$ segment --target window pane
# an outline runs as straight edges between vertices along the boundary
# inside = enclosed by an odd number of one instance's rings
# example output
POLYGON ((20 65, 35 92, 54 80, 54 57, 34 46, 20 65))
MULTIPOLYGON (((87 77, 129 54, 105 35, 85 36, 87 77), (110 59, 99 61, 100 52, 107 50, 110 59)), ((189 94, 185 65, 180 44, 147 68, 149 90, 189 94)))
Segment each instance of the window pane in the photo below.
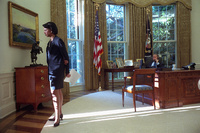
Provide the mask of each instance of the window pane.
POLYGON ((75 26, 75 19, 76 21, 75 17, 75 13, 70 13, 70 20, 69 21, 71 26, 75 26))
POLYGON ((111 31, 107 30, 107 41, 110 41, 110 32, 111 31))
MULTIPOLYGON (((83 75, 83 64, 84 66, 83 57, 83 50, 82 43, 78 41, 68 40, 68 52, 70 61, 69 64, 70 69, 74 69, 80 74, 82 74, 81 78, 83 75)), ((77 83, 83 83, 83 78, 82 78, 78 80, 77 83)))
MULTIPOLYGON (((126 46, 124 42, 123 43, 120 41, 125 41, 125 35, 124 31, 125 27, 124 20, 125 16, 124 9, 125 9, 123 5, 117 5, 107 4, 106 6, 106 10, 107 28, 107 32, 108 50, 108 60, 112 60, 116 65, 116 58, 120 58, 124 59, 125 55, 125 48, 126 46)), ((122 73, 114 73, 114 79, 123 79, 124 75, 123 71, 122 73)), ((111 74, 109 74, 109 79, 111 79, 111 74)))
POLYGON ((153 27, 153 40, 159 40, 159 33, 158 26, 158 22, 154 22, 152 23, 153 27))
POLYGON ((160 7, 156 6, 153 6, 152 9, 152 13, 153 17, 158 17, 159 15, 159 9, 158 8, 160 7))
POLYGON ((117 43, 112 43, 111 48, 111 54, 117 54, 118 48, 116 44, 117 43))
POLYGON ((165 17, 166 11, 166 6, 159 6, 159 16, 160 18, 165 17))
POLYGON ((110 41, 116 41, 116 33, 117 35, 116 31, 117 30, 110 30, 110 41))
POLYGON ((117 55, 112 55, 111 58, 112 61, 116 63, 116 58, 118 58, 117 55))
POLYGON ((68 34, 68 38, 75 39, 76 39, 76 31, 75 27, 68 26, 67 29, 68 34))
POLYGON ((175 44, 176 43, 173 42, 169 43, 168 48, 169 53, 171 53, 175 54, 175 44))
POLYGON ((78 13, 78 9, 76 7, 78 6, 76 0, 66 0, 67 17, 67 37, 73 39, 78 39, 77 22, 78 13))
POLYGON ((66 5, 67 11, 75 12, 76 9, 75 8, 76 4, 75 6, 75 0, 66 0, 66 5))
MULTIPOLYGON (((118 53, 122 55, 124 55, 124 44, 122 43, 118 45, 118 53)), ((123 57, 122 59, 124 59, 123 57)))
POLYGON ((175 29, 175 19, 176 18, 172 17, 168 19, 168 23, 169 29, 172 29, 170 30, 175 29))
MULTIPOLYGON (((78 20, 78 14, 85 14, 79 11, 79 7, 83 7, 84 7, 81 2, 82 1, 72 0, 66 0, 66 4, 67 20, 67 30, 68 46, 69 64, 70 70, 73 69, 75 69, 81 76, 82 77, 78 79, 77 83, 79 83, 83 84, 84 82, 84 64, 83 47, 82 40, 78 40, 79 38, 79 30, 82 32, 84 32, 83 29, 80 29, 77 24, 78 20), (80 3, 80 6, 79 5, 80 3)), ((82 21, 80 18, 79 20, 80 24, 82 21)), ((80 11, 84 11, 84 8, 83 10, 80 11)))
POLYGON ((119 73, 119 78, 117 79, 124 79, 124 73, 122 72, 119 73))
POLYGON ((175 36, 174 32, 175 34, 174 30, 169 30, 169 32, 167 36, 167 40, 175 40, 175 36))
POLYGON ((168 5, 164 6, 153 6, 152 9, 152 15, 153 41, 153 50, 154 54, 159 54, 160 57, 162 57, 165 67, 172 67, 171 65, 175 63, 176 49, 176 43, 175 20, 176 16, 175 15, 175 5, 168 5))
POLYGON ((117 21, 117 29, 124 29, 124 23, 122 22, 124 22, 123 18, 119 18, 117 21))
POLYGON ((174 8, 175 9, 173 5, 168 5, 166 11, 166 16, 170 17, 174 17, 174 13, 173 15, 174 12, 174 8))
MULTIPOLYGON (((161 21, 163 22, 159 22, 159 32, 160 30, 159 36, 159 40, 166 40, 166 26, 165 22, 161 21)), ((163 20, 164 20, 164 19, 163 18, 163 20)))
POLYGON ((159 40, 175 40, 175 7, 174 5, 171 5, 167 6, 153 6, 152 9, 153 13, 152 19, 153 17, 152 25, 153 23, 153 39, 154 41, 159 40))
POLYGON ((112 54, 111 53, 111 45, 112 44, 108 43, 108 55, 112 54))
POLYGON ((111 29, 117 30, 116 29, 117 22, 114 17, 110 23, 109 22, 110 26, 110 30, 111 29))
POLYGON ((124 35, 123 30, 118 30, 117 33, 117 41, 123 41, 124 39, 124 35))
POLYGON ((162 43, 160 49, 160 54, 165 54, 167 51, 166 43, 162 43))
POLYGON ((159 54, 160 49, 161 45, 161 43, 154 43, 153 46, 154 54, 159 54))
POLYGON ((168 59, 168 65, 171 66, 173 65, 171 64, 175 64, 175 54, 170 54, 170 57, 168 59))
POLYGON ((107 27, 107 34, 108 32, 107 39, 109 41, 123 41, 124 39, 124 32, 123 34, 124 26, 124 6, 119 5, 115 5, 107 4, 106 7, 106 11, 107 27))

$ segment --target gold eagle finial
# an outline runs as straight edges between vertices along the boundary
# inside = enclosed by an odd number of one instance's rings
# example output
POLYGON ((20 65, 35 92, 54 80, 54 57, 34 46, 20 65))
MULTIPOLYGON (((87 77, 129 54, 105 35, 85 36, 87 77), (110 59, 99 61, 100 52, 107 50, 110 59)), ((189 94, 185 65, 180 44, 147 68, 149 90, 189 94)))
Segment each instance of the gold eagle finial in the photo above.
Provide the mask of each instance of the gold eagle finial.
POLYGON ((100 5, 97 3, 94 4, 96 8, 97 11, 100 5))
POLYGON ((146 9, 147 15, 150 13, 150 9, 148 8, 146 9))

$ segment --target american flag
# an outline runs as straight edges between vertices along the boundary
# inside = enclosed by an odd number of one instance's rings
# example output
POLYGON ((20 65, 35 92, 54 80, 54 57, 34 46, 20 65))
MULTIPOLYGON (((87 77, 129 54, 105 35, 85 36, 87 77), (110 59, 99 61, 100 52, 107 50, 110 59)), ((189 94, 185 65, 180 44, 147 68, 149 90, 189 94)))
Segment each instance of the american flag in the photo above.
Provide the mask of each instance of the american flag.
POLYGON ((103 53, 103 49, 101 41, 100 31, 99 28, 98 15, 98 11, 96 11, 95 22, 95 34, 94 47, 94 51, 93 62, 95 66, 95 67, 98 71, 98 75, 102 74, 101 73, 101 69, 102 65, 101 56, 103 53))
POLYGON ((151 31, 149 18, 147 13, 147 15, 146 30, 146 35, 145 50, 145 57, 151 57, 152 55, 152 36, 151 31))

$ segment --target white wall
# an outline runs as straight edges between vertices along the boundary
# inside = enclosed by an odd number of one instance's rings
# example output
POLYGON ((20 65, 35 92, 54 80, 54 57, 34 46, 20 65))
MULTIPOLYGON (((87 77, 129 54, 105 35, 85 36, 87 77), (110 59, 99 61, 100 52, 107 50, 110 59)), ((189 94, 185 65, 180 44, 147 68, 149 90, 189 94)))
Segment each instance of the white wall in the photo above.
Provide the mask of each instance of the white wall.
MULTIPOLYGON (((9 40, 8 19, 8 0, 4 0, 0 0, 0 119, 1 119, 8 115, 16 110, 15 105, 15 89, 14 68, 17 67, 21 67, 28 66, 32 63, 31 60, 31 55, 30 53, 31 49, 24 49, 17 47, 10 47, 9 44, 9 40)), ((46 65, 46 45, 49 39, 43 34, 43 28, 42 24, 46 23, 46 22, 50 21, 50 0, 9 0, 10 1, 21 6, 30 10, 38 14, 39 20, 39 33, 40 45, 43 49, 44 53, 40 54, 38 54, 38 58, 37 63, 43 64, 46 65)))
POLYGON ((191 46, 192 58, 192 62, 195 62, 198 66, 199 69, 200 67, 200 0, 192 0, 192 4, 191 19, 191 44, 192 42, 191 46))
POLYGON ((39 35, 40 45, 43 49, 44 53, 38 54, 38 58, 37 63, 40 63, 46 65, 46 52, 45 54, 46 48, 46 43, 48 42, 49 38, 45 37, 43 33, 43 29, 42 24, 46 23, 46 22, 50 21, 50 0, 0 0, 0 30, 1 28, 0 37, 0 74, 3 73, 7 73, 14 72, 14 68, 17 67, 22 67, 27 66, 31 64, 31 55, 30 53, 31 49, 24 49, 16 47, 10 47, 9 44, 9 40, 8 21, 8 1, 10 1, 21 6, 30 10, 38 14, 39 20, 39 35))

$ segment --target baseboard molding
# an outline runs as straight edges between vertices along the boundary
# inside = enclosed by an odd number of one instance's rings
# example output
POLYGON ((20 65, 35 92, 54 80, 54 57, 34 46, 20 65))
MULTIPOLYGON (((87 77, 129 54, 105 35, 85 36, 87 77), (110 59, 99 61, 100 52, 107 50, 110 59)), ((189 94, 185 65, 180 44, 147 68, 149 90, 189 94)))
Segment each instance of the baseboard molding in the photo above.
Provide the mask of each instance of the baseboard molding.
POLYGON ((4 118, 5 117, 11 113, 15 111, 16 111, 15 93, 15 87, 14 83, 15 85, 14 78, 14 72, 10 73, 6 73, 0 74, 0 119, 4 118))
POLYGON ((70 86, 70 92, 73 92, 80 91, 84 90, 84 86, 83 85, 80 85, 76 86, 70 86))
POLYGON ((7 116, 16 111, 16 104, 14 101, 13 103, 9 103, 9 104, 4 106, 0 108, 0 119, 1 119, 7 116))

